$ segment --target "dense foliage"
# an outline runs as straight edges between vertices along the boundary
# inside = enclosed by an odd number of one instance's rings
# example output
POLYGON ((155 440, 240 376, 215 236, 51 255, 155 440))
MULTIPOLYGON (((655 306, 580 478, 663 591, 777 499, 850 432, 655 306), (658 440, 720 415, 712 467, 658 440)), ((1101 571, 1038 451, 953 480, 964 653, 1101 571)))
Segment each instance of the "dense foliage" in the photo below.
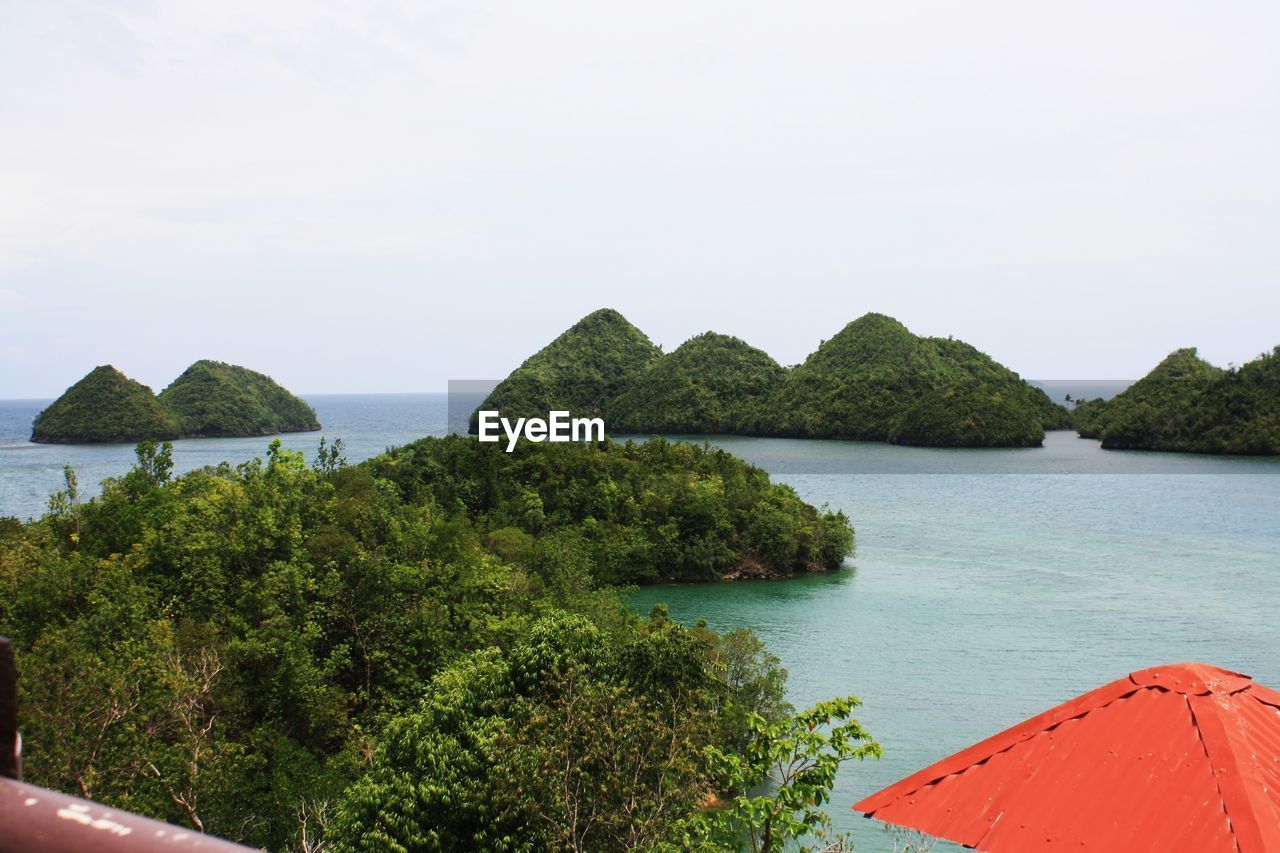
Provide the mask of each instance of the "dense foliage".
POLYGON ((1081 436, 1100 439, 1105 449, 1139 449, 1226 454, 1280 455, 1280 347, 1240 367, 1224 370, 1204 362, 1193 348, 1180 349, 1169 355, 1145 377, 1110 401, 1096 400, 1079 403, 1074 413, 1076 427, 1081 436))
POLYGON ((61 443, 128 442, 198 436, 248 436, 320 429, 313 408, 265 375, 242 367, 204 359, 192 365, 157 397, 149 388, 128 378, 111 366, 99 366, 70 388, 34 420, 32 441, 61 443))
MULTIPOLYGON (((546 417, 551 410, 571 411, 575 416, 592 417, 602 415, 606 403, 628 386, 629 382, 660 356, 661 352, 645 334, 612 309, 600 309, 588 315, 529 358, 493 390, 479 408, 501 411, 503 416, 513 420, 518 417, 546 417)), ((471 418, 471 432, 477 431, 477 419, 471 418)))
POLYGON ((173 414, 178 421, 182 434, 193 436, 245 436, 316 430, 319 426, 314 410, 305 402, 282 387, 270 377, 243 367, 210 360, 200 360, 191 365, 159 395, 159 399, 173 414))
POLYGON ((990 388, 973 383, 955 388, 928 391, 922 395, 895 420, 888 436, 889 441, 897 444, 948 447, 1015 447, 1035 443, 1033 436, 1043 435, 1043 428, 1032 407, 1017 405, 990 388))
MULTIPOLYGON (((482 407, 502 410, 511 397, 509 387, 520 386, 518 415, 543 414, 553 408, 606 414, 606 426, 613 432, 704 434, 715 433, 871 440, 940 446, 1029 446, 1041 444, 1045 430, 1069 428, 1070 416, 1044 393, 975 348, 958 340, 917 337, 894 319, 870 313, 851 323, 794 369, 782 369, 767 354, 732 337, 707 332, 621 378, 612 393, 600 383, 575 401, 562 394, 547 393, 557 375, 573 376, 579 368, 557 364, 540 353, 509 377, 482 407), (528 367, 537 358, 537 371, 528 367)), ((576 351, 598 359, 613 346, 610 337, 574 327, 576 351)))
POLYGON ((744 846, 756 853, 768 853, 788 844, 802 844, 810 836, 829 850, 852 850, 852 842, 832 834, 829 816, 822 810, 842 762, 881 757, 882 748, 851 714, 861 703, 857 697, 845 696, 822 702, 796 715, 773 721, 754 713, 748 722, 749 735, 744 749, 729 754, 712 751, 736 795, 728 807, 705 814, 697 824, 705 833, 704 838, 721 850, 744 846), (768 780, 765 792, 760 791, 761 780, 768 780))
POLYGON ((719 434, 739 432, 756 417, 761 406, 781 388, 786 372, 768 354, 735 337, 708 332, 690 339, 671 353, 660 358, 628 382, 622 393, 606 404, 607 427, 618 432, 685 434, 719 434))
POLYGON ((428 501, 465 512, 501 555, 530 566, 575 564, 597 584, 710 580, 732 573, 779 575, 838 567, 852 548, 852 531, 843 513, 820 512, 799 499, 789 486, 771 483, 766 473, 719 449, 657 439, 640 443, 554 444, 521 443, 509 454, 498 445, 451 438, 420 440, 369 462, 368 467, 412 502, 428 501))
POLYGON ((463 437, 424 440, 358 466, 345 466, 340 447, 324 446, 314 467, 274 442, 266 459, 171 476, 171 448, 143 442, 133 471, 105 484, 101 497, 81 503, 73 474, 41 520, 0 522, 0 633, 14 638, 18 656, 27 777, 30 781, 271 849, 548 849, 618 850, 630 845, 680 847, 713 831, 702 807, 710 796, 758 781, 727 773, 722 756, 748 755, 761 720, 781 726, 791 713, 782 698, 784 672, 751 635, 682 628, 659 611, 637 619, 605 583, 644 577, 711 577, 736 560, 761 560, 782 569, 839 564, 853 537, 843 516, 819 513, 758 471, 719 451, 674 444, 524 445, 513 455, 463 437))
POLYGON ((35 418, 31 441, 53 443, 90 442, 133 442, 150 438, 162 439, 176 437, 180 431, 175 419, 158 400, 150 388, 127 377, 111 365, 97 367, 71 387, 53 403, 35 418))
MULTIPOLYGON (((811 437, 845 438, 943 446, 1030 446, 1042 443, 1045 428, 1059 427, 1062 414, 1045 394, 970 345, 955 340, 917 337, 891 317, 870 313, 849 324, 789 373, 785 386, 772 405, 775 434, 811 437)), ((767 430, 769 421, 758 425, 767 430)))

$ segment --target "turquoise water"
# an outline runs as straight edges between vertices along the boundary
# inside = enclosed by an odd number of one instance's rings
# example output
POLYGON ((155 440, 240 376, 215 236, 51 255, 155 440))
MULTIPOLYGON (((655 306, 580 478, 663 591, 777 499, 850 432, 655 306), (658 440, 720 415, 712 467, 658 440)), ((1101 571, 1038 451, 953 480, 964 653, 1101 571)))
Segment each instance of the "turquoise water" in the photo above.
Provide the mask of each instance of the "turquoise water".
MULTIPOLYGON (((805 499, 845 510, 857 526, 857 551, 844 571, 787 581, 644 588, 632 600, 641 612, 660 600, 686 622, 704 618, 717 630, 753 626, 790 670, 791 700, 799 706, 845 692, 863 697, 860 717, 886 748, 884 760, 850 767, 841 775, 831 808, 839 828, 854 832, 861 850, 888 850, 878 825, 851 814, 849 804, 914 770, 1063 700, 1142 667, 1183 660, 1200 660, 1252 674, 1265 684, 1280 685, 1280 646, 1275 625, 1280 608, 1280 459, 1235 459, 1108 451, 1068 433, 1051 433, 1041 449, 972 451, 901 448, 875 444, 724 437, 711 440, 794 486, 805 499)), ((129 469, 131 446, 46 446, 27 443, 31 418, 49 401, 0 401, 0 515, 38 515, 69 461, 85 487, 129 469)), ((284 445, 313 451, 321 435, 344 438, 352 462, 447 428, 446 395, 309 396, 325 428, 320 432, 283 436, 284 445)), ((178 470, 264 454, 269 438, 184 440, 174 447, 178 470)))
POLYGON ((1068 698, 1149 665, 1186 660, 1205 661, 1254 675, 1263 683, 1280 684, 1280 653, 1276 625, 1280 596, 1280 462, 1103 451, 1069 433, 1052 433, 1041 450, 949 452, 848 444, 727 439, 724 446, 789 482, 808 501, 840 507, 857 527, 857 552, 841 572, 791 581, 644 588, 632 598, 638 611, 664 601, 678 620, 706 619, 717 630, 752 626, 789 669, 791 699, 797 706, 849 692, 865 700, 859 717, 886 749, 883 760, 845 768, 832 799, 837 827, 854 833, 860 850, 888 850, 879 825, 849 813, 848 805, 919 768, 1068 698), (926 470, 927 474, 857 473, 889 470, 896 456, 904 470, 926 470), (1113 473, 1036 473, 1040 470, 1105 470, 1113 473), (815 457, 835 473, 813 473, 815 457))

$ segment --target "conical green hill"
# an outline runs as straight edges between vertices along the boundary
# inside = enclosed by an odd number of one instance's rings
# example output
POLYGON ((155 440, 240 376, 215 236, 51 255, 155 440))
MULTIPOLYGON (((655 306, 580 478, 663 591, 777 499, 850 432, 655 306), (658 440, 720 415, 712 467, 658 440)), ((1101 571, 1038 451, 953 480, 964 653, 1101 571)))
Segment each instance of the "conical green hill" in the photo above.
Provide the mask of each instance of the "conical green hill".
POLYGON ((626 390, 607 407, 606 423, 612 431, 643 433, 732 433, 742 431, 758 414, 783 384, 785 372, 768 354, 734 337, 708 331, 691 339, 672 352, 661 357, 630 382, 626 390))
MULTIPOLYGON (((600 309, 584 317, 528 359, 493 390, 479 408, 499 411, 504 418, 545 417, 551 410, 565 410, 577 417, 601 416, 606 402, 628 387, 629 382, 660 356, 661 352, 646 335, 614 309, 600 309)), ((471 426, 475 431, 476 420, 473 414, 471 426)))
POLYGON ((47 443, 131 442, 146 439, 174 438, 180 431, 174 419, 158 400, 150 388, 127 377, 111 365, 103 365, 96 368, 69 388, 34 420, 31 441, 47 443))
POLYGON ((211 360, 202 360, 194 363, 159 395, 159 400, 174 414, 183 435, 216 436, 244 436, 316 430, 320 428, 315 412, 308 404, 278 384, 270 377, 244 367, 211 360))

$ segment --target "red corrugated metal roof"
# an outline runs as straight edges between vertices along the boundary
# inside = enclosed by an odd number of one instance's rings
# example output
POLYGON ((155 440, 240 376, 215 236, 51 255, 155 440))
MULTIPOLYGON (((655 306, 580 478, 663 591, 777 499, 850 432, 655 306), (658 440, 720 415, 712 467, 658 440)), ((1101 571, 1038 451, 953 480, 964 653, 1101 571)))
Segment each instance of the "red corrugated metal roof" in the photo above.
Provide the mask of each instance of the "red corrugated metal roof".
POLYGON ((934 764, 855 804, 854 809, 876 818, 993 853, 1041 849, 1111 851, 1196 851, 1202 853, 1280 853, 1280 694, 1240 674, 1195 662, 1141 670, 1050 710, 934 764))

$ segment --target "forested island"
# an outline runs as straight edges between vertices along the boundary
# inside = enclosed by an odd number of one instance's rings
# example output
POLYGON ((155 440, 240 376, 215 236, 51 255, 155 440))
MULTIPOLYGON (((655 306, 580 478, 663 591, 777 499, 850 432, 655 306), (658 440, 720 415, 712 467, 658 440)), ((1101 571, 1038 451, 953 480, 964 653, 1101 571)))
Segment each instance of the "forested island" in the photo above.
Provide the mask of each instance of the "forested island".
POLYGON ((850 439, 945 447, 1016 447, 1040 445, 1046 429, 1069 429, 1070 414, 1041 391, 972 346, 957 340, 916 336, 892 317, 870 313, 848 324, 799 365, 786 369, 764 352, 735 337, 710 332, 694 337, 666 355, 617 311, 603 309, 590 314, 532 356, 496 387, 480 408, 500 410, 507 417, 543 416, 552 409, 603 416, 610 431, 626 433, 713 434, 850 439))
POLYGON ((780 574, 838 567, 854 545, 848 518, 807 505, 788 487, 721 450, 655 439, 641 443, 519 444, 514 453, 458 436, 425 439, 356 465, 346 465, 340 444, 322 445, 315 464, 273 442, 266 458, 172 476, 171 445, 143 442, 131 472, 105 483, 100 497, 81 501, 73 471, 40 520, 0 519, 0 634, 14 639, 19 668, 26 780, 271 850, 574 849, 722 850, 758 838, 769 851, 825 831, 821 807, 841 760, 879 756, 880 749, 850 715, 857 700, 841 697, 797 714, 783 699, 786 673, 748 630, 722 634, 674 623, 659 607, 647 619, 630 614, 614 584, 663 580, 710 580, 752 565, 780 574), (764 792, 756 787, 778 766, 800 768, 764 792))
POLYGON ((267 376, 244 367, 203 359, 191 365, 157 397, 150 388, 125 376, 111 365, 99 366, 71 387, 35 419, 31 439, 36 443, 67 443, 132 442, 190 437, 252 436, 320 429, 314 409, 267 376))
POLYGON ((1099 438, 1104 449, 1134 449, 1240 455, 1280 455, 1280 347, 1241 366, 1223 370, 1201 359, 1195 347, 1174 351, 1143 378, 1112 399, 1080 402, 1073 413, 1075 426, 1081 437, 1099 438))

